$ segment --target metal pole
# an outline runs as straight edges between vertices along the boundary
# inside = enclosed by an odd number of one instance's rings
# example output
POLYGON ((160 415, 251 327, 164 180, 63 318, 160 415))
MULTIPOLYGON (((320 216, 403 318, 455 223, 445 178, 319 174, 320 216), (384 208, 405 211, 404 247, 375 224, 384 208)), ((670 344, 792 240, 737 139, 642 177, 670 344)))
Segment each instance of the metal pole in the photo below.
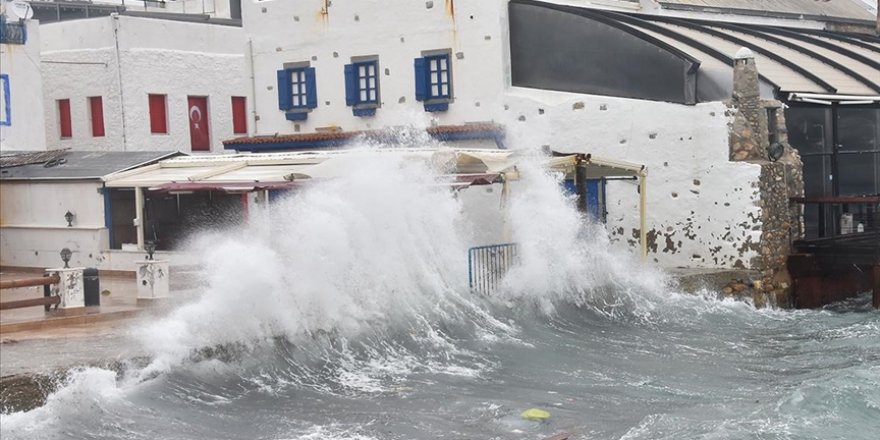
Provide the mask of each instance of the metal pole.
POLYGON ((587 187, 586 183, 587 177, 587 168, 586 163, 582 158, 578 158, 575 168, 575 181, 577 200, 577 206, 579 211, 586 214, 588 210, 587 191, 587 187))

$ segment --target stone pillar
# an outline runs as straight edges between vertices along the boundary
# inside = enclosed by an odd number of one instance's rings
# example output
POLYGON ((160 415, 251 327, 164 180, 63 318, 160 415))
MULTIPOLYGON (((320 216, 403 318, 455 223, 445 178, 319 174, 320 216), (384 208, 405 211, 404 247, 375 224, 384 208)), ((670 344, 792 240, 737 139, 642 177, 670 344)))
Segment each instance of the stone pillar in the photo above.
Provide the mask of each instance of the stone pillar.
POLYGON ((46 269, 46 273, 51 275, 56 274, 59 276, 60 280, 58 284, 52 286, 52 294, 61 296, 61 302, 58 308, 65 309, 84 308, 85 304, 83 268, 53 268, 51 269, 46 269))
POLYGON ((752 268, 760 270, 760 279, 754 290, 756 304, 774 304, 782 306, 790 304, 791 280, 787 267, 788 258, 791 253, 793 240, 800 238, 802 232, 800 207, 790 202, 791 197, 803 195, 803 165, 797 151, 788 144, 784 113, 781 102, 760 99, 759 77, 753 54, 748 48, 742 48, 737 52, 734 62, 733 95, 727 103, 729 109, 730 160, 755 164, 761 167, 760 177, 756 183, 759 189, 761 209, 759 255, 752 263, 752 268), (770 134, 782 146, 781 155, 777 145, 775 157, 769 157, 770 134), (768 118, 774 118, 775 133, 768 133, 768 118))
POLYGON ((741 48, 735 56, 734 65, 733 91, 731 105, 734 116, 730 146, 730 159, 735 161, 750 160, 761 160, 767 158, 768 139, 766 110, 761 103, 758 72, 753 53, 748 48, 741 48))
POLYGON ((137 282, 137 301, 140 303, 169 297, 169 260, 144 260, 136 262, 137 268, 136 278, 137 282))

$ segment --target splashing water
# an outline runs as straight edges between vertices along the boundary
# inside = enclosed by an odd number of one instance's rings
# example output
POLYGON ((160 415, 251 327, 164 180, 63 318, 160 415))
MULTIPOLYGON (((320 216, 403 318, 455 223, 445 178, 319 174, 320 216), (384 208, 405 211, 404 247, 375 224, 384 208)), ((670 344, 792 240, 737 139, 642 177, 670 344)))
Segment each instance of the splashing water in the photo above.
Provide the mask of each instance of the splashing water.
POLYGON ((541 169, 538 158, 522 160, 504 224, 501 217, 472 212, 473 205, 498 210, 498 194, 476 186, 455 194, 425 165, 364 149, 351 153, 351 173, 344 178, 321 182, 290 195, 238 229, 195 236, 187 250, 199 255, 206 273, 202 295, 134 333, 151 357, 144 368, 131 367, 122 377, 103 369, 79 369, 37 410, 1 415, 2 438, 219 438, 303 439, 540 438, 562 431, 575 431, 582 438, 868 438, 880 428, 880 316, 864 309, 863 298, 836 310, 802 312, 755 309, 746 303, 715 299, 715 295, 682 295, 661 272, 640 265, 629 253, 615 249, 602 228, 583 219, 554 176, 541 169), (495 294, 484 298, 468 292, 467 248, 504 235, 504 227, 520 247, 521 259, 495 294), (530 407, 544 408, 553 414, 547 422, 523 421, 517 414, 530 407))

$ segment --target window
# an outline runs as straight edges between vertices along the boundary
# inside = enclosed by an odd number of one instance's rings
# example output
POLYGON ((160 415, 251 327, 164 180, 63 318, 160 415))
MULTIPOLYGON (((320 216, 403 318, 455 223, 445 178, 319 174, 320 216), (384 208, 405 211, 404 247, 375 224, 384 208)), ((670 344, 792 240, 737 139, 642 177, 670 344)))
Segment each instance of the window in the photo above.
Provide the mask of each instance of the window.
POLYGON ((246 102, 246 98, 233 96, 231 99, 232 104, 233 134, 247 134, 246 102))
POLYGON ((294 121, 305 120, 310 110, 317 107, 317 102, 315 69, 301 63, 285 64, 285 68, 277 71, 279 109, 285 111, 286 119, 294 121))
POLYGON ((378 59, 369 59, 362 61, 356 61, 351 64, 345 65, 346 104, 353 107, 353 114, 356 116, 371 116, 375 114, 375 110, 379 105, 379 94, 378 59))
POLYGON ((425 110, 431 112, 447 110, 452 97, 452 89, 450 63, 450 52, 440 53, 427 53, 423 58, 416 58, 414 62, 415 72, 416 99, 424 102, 425 110))
POLYGON ((105 136, 102 96, 88 97, 90 107, 91 127, 93 137, 101 137, 105 136))
POLYGON ((150 128, 152 134, 167 134, 168 132, 167 126, 166 103, 166 95, 151 94, 148 95, 150 118, 150 128))
POLYGON ((9 76, 6 74, 0 74, 0 126, 11 126, 11 101, 9 81, 9 76))
POLYGON ((60 138, 68 138, 72 137, 72 128, 70 104, 70 99, 62 99, 57 101, 59 120, 60 138))

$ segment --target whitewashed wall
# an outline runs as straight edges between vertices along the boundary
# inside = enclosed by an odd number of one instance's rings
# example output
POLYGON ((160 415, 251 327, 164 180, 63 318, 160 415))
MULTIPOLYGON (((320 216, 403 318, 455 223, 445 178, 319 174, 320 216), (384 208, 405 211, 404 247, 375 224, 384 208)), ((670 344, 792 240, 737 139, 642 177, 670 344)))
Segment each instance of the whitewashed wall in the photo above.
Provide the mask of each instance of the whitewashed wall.
MULTIPOLYGON (((97 190, 103 186, 99 181, 4 181, 0 187, 0 266, 44 268, 61 266, 60 250, 66 247, 72 250, 71 267, 93 267, 101 270, 124 271, 135 271, 135 262, 145 258, 144 251, 109 250, 109 240, 104 218, 104 198, 97 190), (68 227, 64 215, 68 210, 76 215, 72 227, 68 227)), ((160 252, 158 258, 169 259, 173 265, 194 264, 192 257, 178 252, 160 252)))
MULTIPOLYGON (((506 125, 512 148, 548 147, 561 152, 584 153, 643 164, 648 168, 648 221, 649 257, 667 267, 750 267, 752 258, 756 257, 761 232, 752 228, 761 217, 758 187, 759 165, 729 162, 726 106, 720 102, 686 105, 520 88, 511 88, 505 95, 505 109, 498 118, 506 125)), ((613 237, 637 249, 639 220, 637 184, 633 181, 611 181, 607 188, 608 228, 613 237)))
POLYGON ((326 15, 320 13, 321 2, 268 1, 243 1, 243 21, 246 37, 252 39, 259 134, 311 132, 317 127, 338 126, 345 130, 357 130, 415 123, 420 125, 433 118, 439 125, 491 120, 492 108, 499 108, 506 81, 504 56, 506 49, 506 4, 498 0, 488 1, 454 2, 455 16, 447 8, 453 2, 435 1, 384 1, 332 2, 326 15), (425 114, 419 101, 415 101, 413 60, 421 56, 421 50, 450 49, 452 53, 452 68, 454 99, 447 112, 425 114), (307 121, 297 122, 287 121, 283 112, 278 110, 276 72, 284 63, 309 61, 316 70, 318 107, 309 114, 307 121), (381 106, 374 117, 355 117, 345 103, 343 65, 351 63, 351 56, 379 55, 381 106))
MULTIPOLYGON (((750 267, 760 239, 760 230, 752 230, 762 213, 756 184, 760 171, 759 166, 728 162, 728 118, 722 103, 707 103, 694 106, 510 87, 506 1, 454 2, 454 16, 449 13, 450 1, 392 1, 334 2, 324 16, 318 4, 269 0, 243 3, 244 30, 253 45, 259 134, 306 132, 333 125, 352 130, 431 122, 450 124, 493 120, 506 126, 508 148, 537 150, 545 146, 558 151, 588 153, 645 164, 649 168, 648 199, 649 257, 666 267, 750 267), (413 60, 424 50, 449 48, 453 54, 454 101, 447 112, 425 113, 420 102, 414 100, 413 60), (276 72, 286 62, 308 61, 316 68, 318 105, 303 122, 288 122, 277 108, 276 72), (355 117, 345 104, 343 65, 359 55, 379 55, 382 106, 373 117, 355 117)), ((608 229, 615 238, 637 250, 638 196, 635 182, 610 182, 607 187, 608 229)), ((632 9, 633 2, 603 2, 632 9)))
POLYGON ((237 27, 124 16, 117 16, 47 24, 43 26, 43 77, 46 91, 45 98, 46 142, 50 148, 67 147, 83 150, 112 150, 191 151, 186 96, 208 96, 212 153, 222 151, 222 141, 233 137, 231 106, 231 96, 249 96, 248 76, 244 68, 244 46, 241 29, 237 27), (168 135, 150 133, 148 98, 151 94, 167 94, 168 135), (92 137, 88 96, 103 96, 105 129, 105 137, 92 137), (60 139, 57 99, 71 99, 72 126, 73 136, 68 139, 60 139), (118 39, 114 37, 114 28, 118 28, 118 39))
MULTIPOLYGON (((46 150, 43 120, 44 111, 42 94, 43 86, 40 80, 40 24, 34 20, 26 20, 28 37, 26 45, 0 44, 0 72, 9 77, 9 95, 2 98, 9 101, 10 112, 9 117, 11 125, 0 125, 0 150, 46 150)), ((5 106, 6 102, 0 102, 0 106, 5 106)), ((5 120, 5 107, 2 111, 5 120)))
POLYGON ((66 246, 74 252, 70 264, 94 267, 101 261, 101 250, 107 247, 107 234, 104 224, 103 196, 98 193, 101 182, 59 182, 55 183, 20 181, 5 181, 0 187, 0 266, 49 267, 62 265, 58 252, 66 246), (68 211, 76 215, 72 227, 68 227, 64 215, 68 211))

